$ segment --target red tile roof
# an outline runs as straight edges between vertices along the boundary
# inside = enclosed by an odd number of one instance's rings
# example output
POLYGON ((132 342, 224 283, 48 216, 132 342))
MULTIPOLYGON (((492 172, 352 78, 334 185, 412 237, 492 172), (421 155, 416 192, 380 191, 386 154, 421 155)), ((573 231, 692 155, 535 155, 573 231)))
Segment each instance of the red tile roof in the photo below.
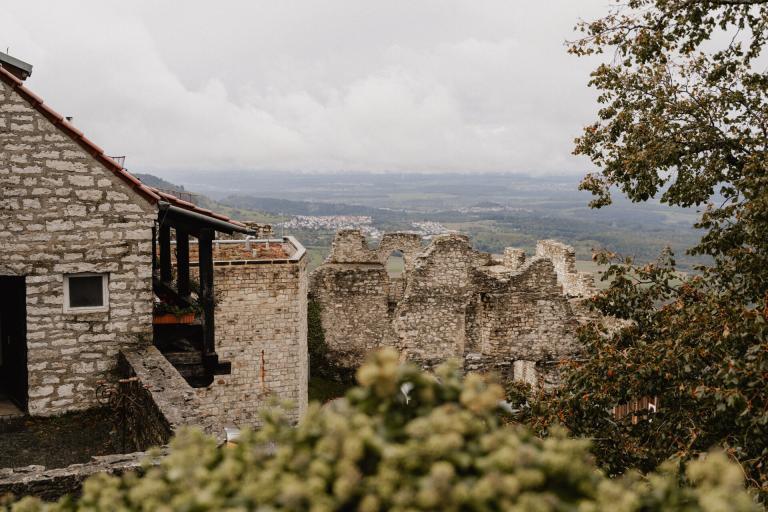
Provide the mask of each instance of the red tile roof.
POLYGON ((125 182, 136 192, 153 204, 157 204, 160 201, 166 201, 172 205, 192 211, 242 227, 246 227, 243 223, 233 220, 228 217, 197 206, 192 203, 180 199, 170 194, 160 191, 153 187, 147 186, 125 169, 113 159, 105 154, 101 148, 84 136, 82 132, 49 106, 38 96, 29 89, 16 77, 0 65, 0 79, 6 83, 25 99, 40 113, 114 174, 125 182))

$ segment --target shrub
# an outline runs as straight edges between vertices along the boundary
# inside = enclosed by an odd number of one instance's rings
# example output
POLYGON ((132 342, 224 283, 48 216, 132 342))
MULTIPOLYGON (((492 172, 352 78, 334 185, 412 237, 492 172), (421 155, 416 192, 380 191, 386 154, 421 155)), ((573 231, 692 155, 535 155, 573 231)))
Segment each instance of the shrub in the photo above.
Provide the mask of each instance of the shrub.
POLYGON ((719 453, 683 466, 671 463, 645 478, 634 472, 613 481, 595 468, 587 441, 567 438, 560 431, 545 439, 534 437, 525 427, 506 425, 498 412, 504 389, 476 374, 462 378, 456 364, 443 365, 431 376, 410 365, 400 365, 395 351, 387 350, 375 354, 357 373, 359 386, 350 390, 345 398, 322 408, 314 403, 298 426, 293 428, 278 407, 265 412, 265 427, 257 433, 246 433, 237 446, 223 448, 197 431, 184 431, 172 441, 170 454, 142 476, 130 473, 120 477, 101 475, 88 479, 80 500, 65 499, 53 505, 28 498, 11 507, 15 512, 88 510, 93 511, 138 510, 166 511, 245 510, 375 511, 390 510, 650 511, 655 510, 718 511, 750 511, 758 508, 744 489, 741 470, 719 453))

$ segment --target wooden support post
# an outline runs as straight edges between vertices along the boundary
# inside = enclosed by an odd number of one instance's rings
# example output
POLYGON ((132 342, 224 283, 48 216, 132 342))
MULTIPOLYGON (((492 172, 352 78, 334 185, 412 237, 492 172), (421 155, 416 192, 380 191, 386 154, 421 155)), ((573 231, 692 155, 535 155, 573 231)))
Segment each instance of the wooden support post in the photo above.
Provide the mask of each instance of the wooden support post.
POLYGON ((161 225, 159 230, 160 268, 160 279, 164 282, 170 282, 172 277, 171 257, 170 246, 170 227, 167 225, 161 225))
POLYGON ((189 263, 189 234, 185 231, 178 229, 176 231, 176 244, 177 278, 177 290, 180 297, 188 298, 190 294, 189 263))
POLYGON ((198 238, 199 254, 200 296, 200 300, 203 314, 202 318, 203 336, 203 357, 215 353, 214 316, 214 271, 213 262, 212 245, 214 230, 206 228, 201 230, 198 238))
POLYGON ((152 226, 152 275, 154 279, 157 269, 157 237, 158 231, 156 226, 152 226))

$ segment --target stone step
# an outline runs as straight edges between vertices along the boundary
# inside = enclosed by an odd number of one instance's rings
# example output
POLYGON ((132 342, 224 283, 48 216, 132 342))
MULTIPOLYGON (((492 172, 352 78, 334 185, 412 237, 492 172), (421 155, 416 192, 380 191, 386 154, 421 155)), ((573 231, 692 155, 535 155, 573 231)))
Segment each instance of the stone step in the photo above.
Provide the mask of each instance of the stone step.
POLYGON ((8 433, 20 430, 23 426, 26 415, 10 401, 5 399, 0 399, 0 433, 8 433))

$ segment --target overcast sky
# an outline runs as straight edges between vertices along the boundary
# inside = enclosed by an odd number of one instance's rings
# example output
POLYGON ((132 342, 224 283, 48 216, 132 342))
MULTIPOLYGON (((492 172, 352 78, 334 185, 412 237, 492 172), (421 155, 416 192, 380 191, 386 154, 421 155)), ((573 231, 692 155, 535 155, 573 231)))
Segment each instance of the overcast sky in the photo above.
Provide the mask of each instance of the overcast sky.
POLYGON ((127 156, 126 164, 132 171, 231 170, 511 171, 532 173, 583 173, 589 162, 571 155, 573 139, 596 111, 595 93, 587 88, 588 75, 595 62, 567 55, 564 45, 578 19, 598 16, 606 10, 610 0, 446 0, 162 1, 92 1, 84 2, 4 2, 0 19, 0 48, 35 66, 27 85, 63 115, 74 116, 74 123, 110 154, 127 156))

